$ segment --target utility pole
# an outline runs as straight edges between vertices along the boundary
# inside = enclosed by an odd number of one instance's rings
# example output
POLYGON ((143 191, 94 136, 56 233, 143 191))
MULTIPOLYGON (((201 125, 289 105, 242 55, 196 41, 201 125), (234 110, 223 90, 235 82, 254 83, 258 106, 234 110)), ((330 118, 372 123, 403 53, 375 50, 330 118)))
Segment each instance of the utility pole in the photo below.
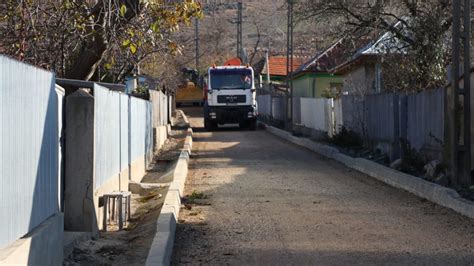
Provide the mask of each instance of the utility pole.
POLYGON ((243 49, 242 42, 242 22, 243 24, 242 17, 242 2, 238 2, 237 5, 238 5, 237 20, 237 57, 242 58, 242 47, 243 49))
POLYGON ((270 74, 269 57, 269 49, 266 49, 265 52, 265 63, 267 68, 266 79, 266 83, 269 89, 270 81, 270 74))
POLYGON ((448 154, 450 166, 452 183, 456 186, 467 187, 473 183, 471 175, 471 136, 473 132, 471 130, 471 81, 470 77, 471 61, 470 43, 471 21, 471 0, 453 0, 453 30, 452 55, 453 59, 452 70, 452 83, 451 90, 447 90, 447 96, 446 121, 448 125, 447 136, 446 141, 448 145, 448 154), (464 81, 461 88, 459 83, 460 75, 460 67, 462 63, 464 73, 463 77, 464 81), (463 55, 460 54, 463 49, 463 55), (462 1, 464 4, 462 8, 462 1))
POLYGON ((287 99, 287 129, 292 130, 293 116, 293 82, 291 78, 293 70, 293 30, 294 26, 293 13, 293 0, 287 0, 288 4, 288 8, 287 12, 288 17, 287 26, 287 60, 286 64, 287 74, 286 80, 287 84, 287 87, 289 91, 290 96, 289 102, 287 99))
POLYGON ((199 21, 197 17, 195 20, 195 67, 198 72, 199 70, 199 21))

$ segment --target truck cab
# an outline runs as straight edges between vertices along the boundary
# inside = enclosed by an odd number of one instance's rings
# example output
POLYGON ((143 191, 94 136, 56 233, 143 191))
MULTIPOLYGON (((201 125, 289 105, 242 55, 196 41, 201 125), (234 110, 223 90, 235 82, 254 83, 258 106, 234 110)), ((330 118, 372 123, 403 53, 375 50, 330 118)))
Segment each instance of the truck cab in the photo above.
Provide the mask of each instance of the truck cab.
POLYGON ((256 92, 254 78, 254 72, 252 68, 245 66, 213 66, 208 69, 207 85, 204 91, 204 123, 206 130, 211 130, 216 129, 218 124, 238 123, 241 128, 246 127, 255 130, 257 121, 257 111, 256 92))

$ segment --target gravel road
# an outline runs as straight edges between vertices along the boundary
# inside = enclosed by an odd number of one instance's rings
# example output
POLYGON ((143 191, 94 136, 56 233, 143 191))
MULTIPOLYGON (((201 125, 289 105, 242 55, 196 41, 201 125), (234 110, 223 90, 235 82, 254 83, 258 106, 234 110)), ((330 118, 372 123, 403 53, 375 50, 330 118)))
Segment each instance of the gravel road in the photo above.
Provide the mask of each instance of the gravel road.
POLYGON ((450 265, 474 265, 474 221, 414 196, 381 183, 363 174, 351 170, 340 164, 282 140, 262 130, 254 131, 244 131, 236 129, 223 129, 210 133, 203 130, 200 108, 184 108, 195 131, 193 151, 185 192, 189 197, 186 206, 180 214, 173 255, 173 264, 290 265, 296 264, 339 265, 395 264, 450 265))

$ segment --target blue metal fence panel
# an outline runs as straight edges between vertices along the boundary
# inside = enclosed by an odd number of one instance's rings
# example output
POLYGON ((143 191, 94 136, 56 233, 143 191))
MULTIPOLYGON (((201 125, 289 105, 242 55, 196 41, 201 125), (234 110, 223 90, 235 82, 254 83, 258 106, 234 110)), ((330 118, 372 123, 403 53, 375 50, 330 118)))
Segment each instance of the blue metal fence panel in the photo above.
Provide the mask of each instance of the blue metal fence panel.
POLYGON ((161 125, 163 126, 167 125, 168 121, 168 117, 167 112, 168 112, 167 98, 166 94, 162 92, 160 92, 161 96, 161 114, 160 112, 161 118, 161 125))
POLYGON ((55 91, 55 79, 53 73, 21 63, 4 56, 0 55, 0 216, 0 248, 5 246, 25 235, 48 218, 58 212, 58 152, 59 148, 58 97, 55 91))
POLYGON ((129 101, 129 95, 121 94, 119 98, 120 111, 120 132, 119 130, 120 138, 120 170, 122 171, 128 168, 129 159, 128 161, 129 153, 129 127, 128 123, 129 101))
POLYGON ((440 89, 424 91, 416 94, 407 95, 407 113, 408 117, 407 122, 407 138, 413 148, 420 150, 425 150, 423 149, 437 151, 441 154, 443 150, 444 134, 444 88, 440 89))
POLYGON ((273 119, 281 121, 286 121, 287 117, 286 116, 287 103, 286 98, 282 97, 272 97, 272 107, 271 105, 272 115, 273 119))
MULTIPOLYGON (((153 106, 151 102, 147 101, 146 104, 146 111, 145 132, 145 152, 146 158, 145 156, 146 161, 145 162, 147 166, 152 162, 153 158, 153 106)), ((167 105, 165 101, 164 104, 165 108, 163 109, 167 110, 167 105)), ((167 119, 167 115, 165 115, 166 117, 167 119)))
POLYGON ((367 135, 371 141, 380 142, 392 143, 396 141, 398 136, 395 135, 396 129, 396 116, 398 116, 397 110, 398 96, 394 94, 375 94, 373 95, 367 95, 365 101, 366 112, 365 113, 366 117, 367 135))
POLYGON ((365 105, 363 99, 361 99, 352 95, 345 95, 341 97, 342 111, 342 115, 343 123, 342 123, 345 128, 353 131, 362 136, 366 136, 367 129, 366 131, 365 112, 365 105))
POLYGON ((152 151, 153 144, 152 139, 153 130, 152 127, 153 124, 152 119, 152 106, 150 102, 137 98, 131 97, 131 103, 130 107, 131 117, 131 122, 130 133, 131 139, 130 143, 131 155, 131 162, 136 160, 152 151))
POLYGON ((94 145, 95 163, 94 167, 95 173, 95 185, 98 187, 103 184, 111 178, 118 175, 120 172, 121 152, 120 148, 121 138, 120 134, 121 108, 120 94, 117 92, 111 91, 99 85, 95 84, 94 87, 94 103, 95 121, 94 119, 95 129, 94 145))
POLYGON ((258 113, 263 116, 271 116, 271 95, 258 95, 257 97, 258 109, 258 113))

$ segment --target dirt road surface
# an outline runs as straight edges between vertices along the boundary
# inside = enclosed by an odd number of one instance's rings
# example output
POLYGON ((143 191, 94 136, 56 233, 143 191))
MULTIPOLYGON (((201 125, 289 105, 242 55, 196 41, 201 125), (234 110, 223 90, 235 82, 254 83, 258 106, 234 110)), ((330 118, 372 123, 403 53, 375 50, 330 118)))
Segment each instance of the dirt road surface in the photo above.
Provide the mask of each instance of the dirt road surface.
POLYGON ((173 255, 173 264, 290 265, 300 264, 325 265, 411 264, 424 265, 474 265, 474 221, 402 191, 395 189, 333 161, 320 156, 303 148, 297 147, 262 130, 246 131, 235 129, 223 129, 210 133, 203 130, 201 111, 197 108, 184 108, 195 131, 193 153, 185 193, 189 195, 186 206, 180 214, 173 255))

